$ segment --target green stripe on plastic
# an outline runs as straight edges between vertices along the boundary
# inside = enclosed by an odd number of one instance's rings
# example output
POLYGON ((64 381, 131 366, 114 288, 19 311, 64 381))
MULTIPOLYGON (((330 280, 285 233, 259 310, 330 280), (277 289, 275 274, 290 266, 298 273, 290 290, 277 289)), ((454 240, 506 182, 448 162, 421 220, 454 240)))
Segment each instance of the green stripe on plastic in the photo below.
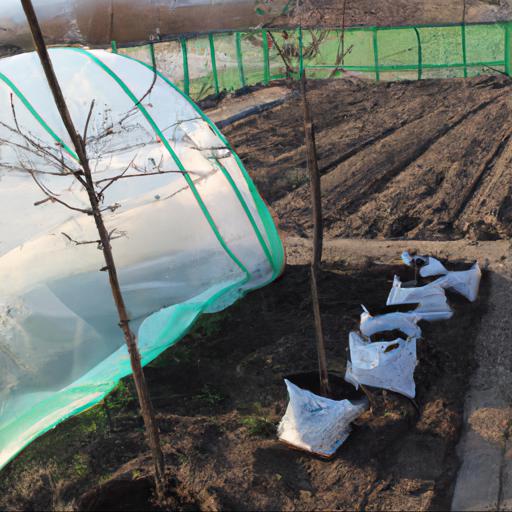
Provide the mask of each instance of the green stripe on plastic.
POLYGON ((39 114, 28 100, 18 88, 8 77, 1 73, 0 74, 0 79, 10 88, 39 123, 52 138, 61 145, 66 152, 74 159, 78 162, 78 157, 75 151, 72 150, 54 131, 39 114))
POLYGON ((217 227, 214 220, 202 199, 194 183, 175 152, 170 145, 167 139, 151 116, 131 90, 119 77, 116 73, 111 70, 107 65, 94 55, 84 49, 70 47, 68 49, 85 55, 104 70, 122 89, 133 102, 146 119, 166 148, 186 180, 192 192, 211 228, 220 244, 231 259, 246 275, 248 281, 251 275, 247 269, 231 250, 224 240, 217 227))
POLYGON ((236 47, 237 61, 240 84, 241 89, 246 86, 245 74, 244 73, 243 58, 241 40, 241 33, 236 31, 235 35, 236 47))
POLYGON ((185 94, 190 95, 190 81, 189 72, 188 57, 187 42, 185 38, 181 37, 180 39, 182 55, 183 62, 184 82, 184 88, 185 94))
MULTIPOLYGON (((269 241, 273 257, 269 253, 269 249, 264 240, 255 222, 250 223, 256 227, 256 234, 274 272, 272 278, 275 279, 282 271, 284 267, 284 251, 276 228, 273 220, 267 208, 241 160, 232 147, 227 139, 217 127, 199 107, 173 83, 164 75, 159 71, 157 71, 158 76, 183 97, 203 120, 209 125, 212 130, 229 150, 234 158, 245 180, 263 224, 269 241)), ((149 69, 152 69, 145 63, 127 55, 122 55, 122 57, 132 60, 144 66, 149 69)))
POLYGON ((210 54, 212 69, 214 85, 216 95, 218 95, 220 91, 216 59, 215 51, 214 36, 211 32, 208 36, 209 38, 210 54))
POLYGON ((267 259, 271 265, 274 273, 275 274, 276 269, 273 262, 273 259, 257 225, 253 215, 250 210, 241 193, 229 172, 227 170, 218 160, 214 160, 214 162, 221 171, 228 181, 234 191, 236 196, 240 203, 255 233, 267 259))

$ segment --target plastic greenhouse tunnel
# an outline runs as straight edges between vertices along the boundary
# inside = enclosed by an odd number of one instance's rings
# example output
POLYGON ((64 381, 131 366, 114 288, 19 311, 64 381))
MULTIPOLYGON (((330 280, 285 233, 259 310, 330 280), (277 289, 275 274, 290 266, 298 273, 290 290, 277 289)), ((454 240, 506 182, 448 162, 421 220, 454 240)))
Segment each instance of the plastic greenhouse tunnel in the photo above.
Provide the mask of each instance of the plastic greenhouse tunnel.
MULTIPOLYGON (((85 128, 87 149, 97 189, 102 191, 105 222, 112 235, 112 244, 123 292, 144 364, 148 363, 183 336, 201 314, 221 311, 251 290, 268 284, 284 270, 284 251, 272 218, 240 160, 212 122, 171 82, 148 65, 122 55, 74 48, 51 49, 51 58, 75 125, 85 128)), ((129 357, 117 319, 106 272, 100 272, 103 262, 92 217, 81 212, 89 206, 86 193, 72 172, 79 170, 77 159, 59 115, 36 54, 30 53, 0 60, 0 276, 2 284, 0 292, 0 468, 6 464, 31 441, 66 418, 100 402, 130 370, 129 357)))

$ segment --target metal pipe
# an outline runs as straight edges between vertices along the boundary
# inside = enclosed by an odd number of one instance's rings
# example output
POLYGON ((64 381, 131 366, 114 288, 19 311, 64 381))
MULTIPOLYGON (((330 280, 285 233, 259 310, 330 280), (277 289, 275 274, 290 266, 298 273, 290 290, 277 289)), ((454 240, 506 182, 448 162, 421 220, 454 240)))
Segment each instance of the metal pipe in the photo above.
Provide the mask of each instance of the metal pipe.
MULTIPOLYGON (((47 44, 71 44, 75 43, 93 46, 109 46, 114 39, 119 44, 134 44, 182 34, 253 27, 266 21, 256 13, 254 0, 34 0, 34 6, 37 12, 47 44)), ((19 0, 1 0, 0 11, 0 56, 32 49, 32 40, 19 0)))

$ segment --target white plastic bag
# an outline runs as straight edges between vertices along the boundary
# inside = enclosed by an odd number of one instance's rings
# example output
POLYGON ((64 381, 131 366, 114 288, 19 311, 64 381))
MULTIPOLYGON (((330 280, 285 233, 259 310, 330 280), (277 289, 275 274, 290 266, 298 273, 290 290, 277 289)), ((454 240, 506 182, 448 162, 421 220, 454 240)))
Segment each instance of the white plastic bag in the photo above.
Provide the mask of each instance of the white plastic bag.
POLYGON ((432 283, 430 284, 439 286, 445 289, 453 290, 466 297, 469 301, 473 302, 477 299, 481 277, 481 271, 477 262, 468 271, 457 271, 449 272, 432 283))
POLYGON ((285 414, 278 427, 278 436, 281 441, 301 449, 326 457, 331 457, 345 441, 348 437, 351 430, 350 423, 368 409, 368 402, 366 398, 356 401, 345 400, 337 401, 322 397, 302 389, 285 379, 289 397, 289 403, 285 414))
POLYGON ((397 312, 374 316, 373 317, 363 304, 363 312, 360 318, 360 329, 362 334, 369 337, 379 332, 396 330, 400 330, 409 337, 413 337, 420 338, 422 334, 420 327, 416 324, 422 317, 409 313, 397 312))
POLYGON ((406 265, 411 267, 415 264, 421 263, 419 272, 422 277, 427 277, 441 275, 448 273, 448 271, 440 261, 435 258, 431 256, 411 256, 408 251, 404 251, 401 256, 402 260, 406 265))
POLYGON ((414 371, 417 363, 416 348, 416 338, 409 338, 405 340, 400 338, 387 342, 383 341, 373 343, 364 339, 355 332, 351 332, 349 336, 350 355, 351 361, 347 365, 345 380, 353 384, 358 388, 361 384, 393 391, 411 398, 415 397, 414 371))
POLYGON ((403 314, 411 316, 418 317, 423 320, 432 321, 449 319, 453 316, 453 312, 448 303, 444 289, 435 282, 421 287, 404 288, 398 276, 395 276, 392 288, 388 297, 387 302, 387 306, 396 305, 419 303, 418 307, 412 311, 403 314))
POLYGON ((443 276, 430 284, 439 286, 445 289, 450 289, 459 293, 472 302, 477 299, 481 277, 481 271, 478 263, 475 263, 468 271, 450 271, 438 260, 430 256, 412 256, 406 251, 402 253, 402 259, 406 265, 411 266, 415 263, 422 262, 419 272, 422 277, 443 276))

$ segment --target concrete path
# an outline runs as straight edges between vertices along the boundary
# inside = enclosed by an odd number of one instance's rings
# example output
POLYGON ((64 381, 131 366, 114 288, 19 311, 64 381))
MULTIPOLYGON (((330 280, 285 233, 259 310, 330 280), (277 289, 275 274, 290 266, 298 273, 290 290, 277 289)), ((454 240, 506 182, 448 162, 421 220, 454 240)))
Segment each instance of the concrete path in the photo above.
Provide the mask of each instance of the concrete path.
POLYGON ((509 438, 512 424, 512 276, 509 254, 508 265, 500 272, 490 273, 491 287, 488 311, 483 319, 476 343, 476 355, 479 366, 473 377, 465 406, 465 428, 459 447, 459 453, 462 463, 458 476, 451 509, 463 511, 502 510, 512 510, 512 444, 509 438))

